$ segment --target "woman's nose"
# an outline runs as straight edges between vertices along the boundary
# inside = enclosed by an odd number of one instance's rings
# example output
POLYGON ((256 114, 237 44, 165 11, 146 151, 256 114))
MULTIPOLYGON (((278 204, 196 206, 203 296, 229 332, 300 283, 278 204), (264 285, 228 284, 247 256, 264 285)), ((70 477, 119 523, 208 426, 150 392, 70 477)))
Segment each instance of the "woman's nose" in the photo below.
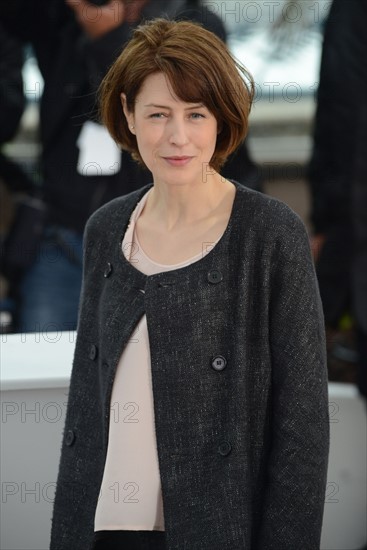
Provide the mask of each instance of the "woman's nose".
POLYGON ((184 120, 178 119, 172 119, 167 126, 169 141, 172 144, 179 146, 185 145, 188 141, 187 128, 184 120))

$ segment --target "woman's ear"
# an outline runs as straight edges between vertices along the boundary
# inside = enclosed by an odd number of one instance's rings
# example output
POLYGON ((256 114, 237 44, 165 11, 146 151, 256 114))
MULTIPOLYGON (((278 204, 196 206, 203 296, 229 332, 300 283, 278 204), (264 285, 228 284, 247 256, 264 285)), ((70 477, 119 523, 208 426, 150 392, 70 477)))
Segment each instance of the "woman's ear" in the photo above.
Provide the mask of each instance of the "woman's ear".
POLYGON ((127 103, 126 94, 122 93, 120 94, 121 102, 122 106, 125 117, 127 121, 128 126, 131 133, 135 135, 134 114, 128 110, 127 103))

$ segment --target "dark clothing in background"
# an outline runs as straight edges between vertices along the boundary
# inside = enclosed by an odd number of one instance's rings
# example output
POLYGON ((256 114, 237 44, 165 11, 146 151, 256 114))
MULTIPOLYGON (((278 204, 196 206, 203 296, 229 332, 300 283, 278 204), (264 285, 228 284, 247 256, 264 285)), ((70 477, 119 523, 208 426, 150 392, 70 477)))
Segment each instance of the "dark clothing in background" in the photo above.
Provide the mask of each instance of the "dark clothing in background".
POLYGON ((367 199, 366 141, 367 77, 366 61, 367 57, 367 3, 363 0, 334 0, 326 24, 322 56, 314 137, 314 147, 309 169, 309 176, 312 193, 312 219, 315 233, 325 235, 325 242, 316 265, 326 322, 329 326, 336 327, 341 316, 349 309, 355 319, 360 351, 359 389, 367 396, 366 380, 367 374, 366 354, 367 342, 367 199))
POLYGON ((359 123, 359 136, 356 154, 356 164, 355 177, 353 182, 352 195, 353 228, 354 238, 353 248, 354 252, 351 267, 352 304, 352 308, 356 321, 356 326, 357 348, 359 354, 359 358, 357 378, 357 383, 361 394, 367 398, 367 157, 366 153, 367 149, 367 98, 361 110, 361 117, 359 123))
MULTIPOLYGON (((24 110, 25 104, 25 99, 23 91, 23 86, 22 69, 24 60, 23 49, 21 41, 11 34, 0 22, 0 146, 12 140, 18 128, 20 120, 24 110)), ((30 181, 22 171, 20 167, 1 152, 0 153, 0 177, 3 183, 13 191, 24 190, 30 190, 32 186, 30 181)))
POLYGON ((1 116, 0 129, 0 144, 6 143, 12 139, 18 127, 19 122, 25 106, 25 100, 23 92, 23 82, 21 69, 23 65, 23 55, 22 46, 20 42, 6 30, 0 21, 0 112, 1 116))
POLYGON ((353 183, 357 159, 360 152, 357 147, 360 131, 361 113, 366 102, 366 27, 367 5, 363 0, 334 0, 326 24, 323 44, 315 123, 313 152, 309 168, 309 175, 312 191, 312 221, 316 233, 323 233, 336 225, 351 224, 351 188, 353 183))
POLYGON ((367 334, 367 152, 367 98, 365 97, 364 102, 359 111, 360 117, 358 125, 358 140, 355 158, 355 171, 353 181, 351 196, 352 225, 353 235, 353 256, 351 273, 352 295, 352 299, 353 311, 356 317, 359 327, 367 334))
POLYGON ((16 205, 13 194, 18 191, 31 191, 33 187, 32 182, 20 165, 10 159, 3 146, 12 141, 18 129, 25 105, 22 71, 24 59, 22 42, 8 29, 0 22, 0 333, 10 332, 14 329, 13 312, 15 308, 15 301, 13 297, 14 281, 7 271, 8 261, 5 249, 5 244, 13 226, 16 215, 16 205))
MULTIPOLYGON (((23 89, 22 69, 24 61, 23 48, 22 43, 0 23, 0 179, 1 191, 0 230, 1 246, 11 224, 12 216, 8 214, 14 209, 12 193, 16 191, 30 190, 32 186, 29 179, 20 167, 4 153, 1 147, 14 138, 25 106, 25 100, 23 89)), ((1 249, 0 270, 3 274, 3 249, 1 249)))

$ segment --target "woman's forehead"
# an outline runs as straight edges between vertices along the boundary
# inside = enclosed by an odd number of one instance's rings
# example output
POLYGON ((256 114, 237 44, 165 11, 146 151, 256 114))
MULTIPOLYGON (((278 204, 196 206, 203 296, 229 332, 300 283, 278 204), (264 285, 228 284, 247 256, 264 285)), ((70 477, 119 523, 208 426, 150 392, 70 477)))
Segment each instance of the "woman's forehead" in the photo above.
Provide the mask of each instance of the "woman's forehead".
POLYGON ((203 98, 200 97, 199 86, 197 90, 198 93, 193 101, 186 101, 182 99, 175 93, 167 75, 161 72, 157 72, 150 75, 145 78, 136 99, 135 103, 144 107, 152 105, 157 106, 165 106, 174 105, 180 103, 185 104, 189 107, 196 106, 204 106, 203 98))

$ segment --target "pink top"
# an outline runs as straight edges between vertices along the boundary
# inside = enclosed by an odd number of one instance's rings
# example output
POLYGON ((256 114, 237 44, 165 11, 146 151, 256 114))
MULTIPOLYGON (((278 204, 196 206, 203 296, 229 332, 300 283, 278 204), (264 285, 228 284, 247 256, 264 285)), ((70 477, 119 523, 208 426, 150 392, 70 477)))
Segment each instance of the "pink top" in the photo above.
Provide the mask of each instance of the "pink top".
MULTIPOLYGON (((145 315, 143 315, 121 356, 117 368, 111 397, 111 401, 108 448, 100 494, 95 515, 95 530, 155 530, 164 531, 164 521, 159 466, 156 443, 150 357, 149 337, 145 315)), ((141 199, 134 209, 122 243, 122 249, 126 259, 140 271, 148 275, 168 271, 186 266, 200 259, 209 252, 210 248, 179 264, 165 265, 155 262, 146 255, 138 242, 135 230, 135 224, 144 207, 151 188, 141 199)), ((215 245, 219 239, 211 244, 215 245)))

